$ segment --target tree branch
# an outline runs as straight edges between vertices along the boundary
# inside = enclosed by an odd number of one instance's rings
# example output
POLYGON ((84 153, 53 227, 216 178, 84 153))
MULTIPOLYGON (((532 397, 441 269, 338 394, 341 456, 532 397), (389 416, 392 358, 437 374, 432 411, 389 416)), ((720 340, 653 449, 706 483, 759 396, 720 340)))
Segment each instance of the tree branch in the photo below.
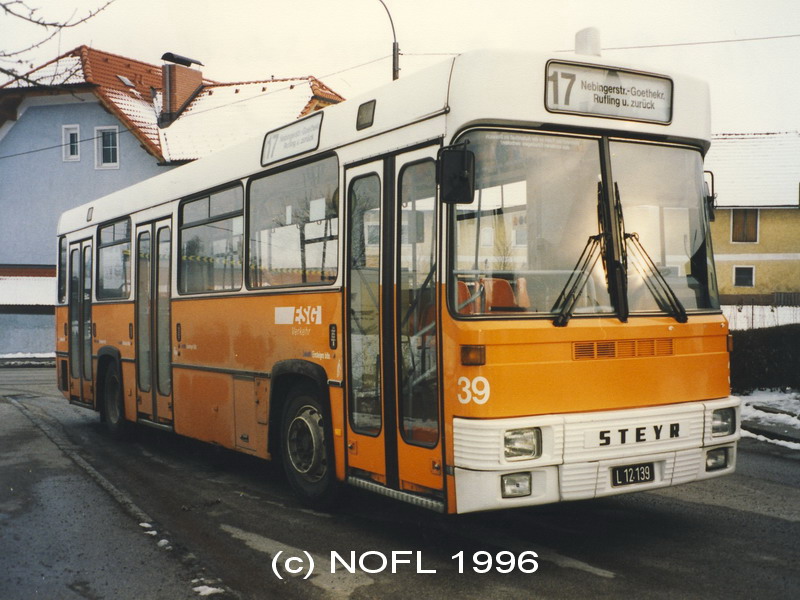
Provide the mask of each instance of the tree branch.
MULTIPOLYGON (((12 81, 22 81, 31 85, 45 85, 41 82, 20 74, 12 65, 23 65, 25 61, 21 58, 26 54, 43 46, 59 34, 62 30, 75 27, 85 23, 109 7, 116 0, 106 0, 102 5, 82 16, 77 16, 75 11, 65 20, 49 19, 38 14, 39 9, 31 7, 26 0, 1 0, 0 8, 6 17, 17 19, 44 30, 42 38, 30 44, 26 47, 15 49, 0 49, 0 61, 6 64, 6 68, 0 68, 0 73, 9 76, 12 81)), ((64 81, 68 80, 70 73, 66 78, 58 77, 64 81)), ((57 78, 54 73, 53 80, 57 78)))
POLYGON ((15 17, 32 24, 46 28, 51 28, 61 29, 74 27, 86 22, 104 10, 116 0, 108 0, 100 7, 94 10, 90 10, 86 16, 76 19, 75 12, 65 21, 49 21, 42 17, 36 15, 38 9, 29 7, 23 0, 11 0, 0 2, 0 6, 6 14, 15 17), (27 15, 16 11, 27 11, 27 15))

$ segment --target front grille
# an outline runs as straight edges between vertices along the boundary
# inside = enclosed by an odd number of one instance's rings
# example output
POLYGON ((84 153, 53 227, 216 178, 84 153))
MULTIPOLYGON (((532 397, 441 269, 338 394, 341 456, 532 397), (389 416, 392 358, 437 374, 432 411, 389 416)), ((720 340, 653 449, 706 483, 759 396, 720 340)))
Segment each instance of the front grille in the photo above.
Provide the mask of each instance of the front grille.
POLYGON ((573 343, 573 360, 579 360, 656 357, 674 355, 673 338, 660 338, 658 339, 614 340, 578 342, 573 343))

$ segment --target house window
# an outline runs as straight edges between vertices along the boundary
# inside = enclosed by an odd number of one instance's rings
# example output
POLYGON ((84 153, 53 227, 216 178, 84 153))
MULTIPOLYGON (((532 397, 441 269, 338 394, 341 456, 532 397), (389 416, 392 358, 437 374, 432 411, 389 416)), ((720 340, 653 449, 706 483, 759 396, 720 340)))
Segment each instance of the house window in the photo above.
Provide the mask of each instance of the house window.
POLYGON ((119 168, 118 127, 103 127, 101 128, 95 128, 95 156, 96 168, 100 169, 115 168, 119 168))
POLYGON ((63 161, 80 161, 80 134, 78 125, 66 125, 62 127, 62 157, 63 161))
POLYGON ((751 266, 734 266, 734 287, 754 287, 754 283, 755 267, 751 266))
POLYGON ((758 233, 759 209, 734 209, 732 212, 732 242, 756 243, 758 240, 758 233))

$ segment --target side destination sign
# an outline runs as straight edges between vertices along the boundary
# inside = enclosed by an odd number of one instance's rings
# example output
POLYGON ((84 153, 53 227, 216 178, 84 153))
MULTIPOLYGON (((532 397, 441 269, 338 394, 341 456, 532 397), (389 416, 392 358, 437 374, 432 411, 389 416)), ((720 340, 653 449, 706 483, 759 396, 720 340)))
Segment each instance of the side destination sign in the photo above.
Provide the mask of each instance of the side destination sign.
POLYGON ((317 112, 311 116, 267 133, 263 145, 261 162, 262 166, 287 158, 318 149, 323 113, 317 112))
POLYGON ((582 64, 552 61, 547 64, 546 78, 545 105, 548 111, 667 124, 672 120, 673 81, 667 77, 582 64))

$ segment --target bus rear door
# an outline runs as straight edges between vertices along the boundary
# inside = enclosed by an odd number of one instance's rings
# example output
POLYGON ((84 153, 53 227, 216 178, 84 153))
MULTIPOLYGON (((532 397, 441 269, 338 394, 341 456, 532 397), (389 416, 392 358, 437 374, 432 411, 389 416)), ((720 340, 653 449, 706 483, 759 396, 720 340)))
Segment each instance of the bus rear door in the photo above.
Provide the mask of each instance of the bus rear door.
POLYGON ((173 419, 171 360, 171 309, 170 305, 171 287, 171 255, 172 249, 170 221, 164 220, 139 226, 137 232, 136 339, 137 405, 137 418, 157 424, 171 426, 173 419))
POLYGON ((69 322, 70 401, 82 404, 93 404, 92 332, 92 244, 90 240, 70 244, 69 255, 70 282, 68 302, 69 322))

